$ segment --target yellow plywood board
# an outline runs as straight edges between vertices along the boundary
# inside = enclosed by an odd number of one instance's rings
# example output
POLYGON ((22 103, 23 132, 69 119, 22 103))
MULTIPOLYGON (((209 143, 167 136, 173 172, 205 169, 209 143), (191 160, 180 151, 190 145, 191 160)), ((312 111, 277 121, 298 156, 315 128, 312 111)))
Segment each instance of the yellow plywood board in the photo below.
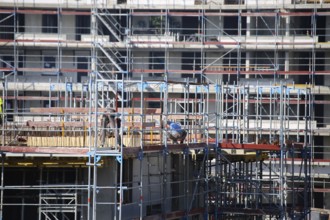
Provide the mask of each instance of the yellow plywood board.
MULTIPOLYGON (((28 137, 27 144, 27 146, 44 147, 88 147, 90 142, 89 137, 78 136, 76 137, 63 137, 59 136, 47 137, 40 137, 30 136, 32 137, 28 137)), ((128 147, 135 147, 140 146, 141 143, 141 139, 139 135, 133 135, 129 136, 124 136, 123 139, 123 144, 128 147)), ((116 138, 112 137, 111 138, 107 138, 106 141, 105 146, 108 147, 114 147, 115 145, 115 139, 116 138)), ((95 142, 94 138, 92 138, 90 143, 94 144, 95 142)), ((97 143, 101 143, 99 139, 97 143)))

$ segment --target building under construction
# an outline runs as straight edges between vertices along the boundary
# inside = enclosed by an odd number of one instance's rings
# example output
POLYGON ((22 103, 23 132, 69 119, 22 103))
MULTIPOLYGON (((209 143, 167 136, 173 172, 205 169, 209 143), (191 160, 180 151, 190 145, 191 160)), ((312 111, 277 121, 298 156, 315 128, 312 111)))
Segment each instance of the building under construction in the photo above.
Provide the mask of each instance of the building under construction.
POLYGON ((330 208, 330 113, 329 109, 330 99, 330 0, 57 0, 53 1, 33 0, 0 0, 1 141, 0 219, 77 220, 128 219, 293 219, 327 219, 330 208), (171 123, 179 126, 185 137, 178 141, 173 138, 171 123))

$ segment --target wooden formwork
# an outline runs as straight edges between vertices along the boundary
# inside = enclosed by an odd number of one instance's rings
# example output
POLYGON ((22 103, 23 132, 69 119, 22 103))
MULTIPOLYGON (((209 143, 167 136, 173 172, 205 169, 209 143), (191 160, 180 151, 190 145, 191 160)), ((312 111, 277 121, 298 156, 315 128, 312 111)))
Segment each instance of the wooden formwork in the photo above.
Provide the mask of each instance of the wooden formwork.
MULTIPOLYGON (((81 136, 65 137, 60 136, 48 137, 34 136, 32 136, 27 138, 27 146, 43 147, 82 147, 80 148, 88 147, 90 142, 90 138, 81 136)), ((133 135, 129 136, 124 136, 123 139, 123 144, 128 147, 135 147, 140 146, 141 143, 140 138, 141 140, 140 135, 133 135)), ((106 142, 104 146, 110 147, 114 147, 115 145, 115 139, 116 138, 112 137, 110 138, 106 138, 106 142)), ((92 136, 91 141, 92 146, 94 146, 95 140, 92 136)), ((101 143, 99 139, 97 143, 101 143)))

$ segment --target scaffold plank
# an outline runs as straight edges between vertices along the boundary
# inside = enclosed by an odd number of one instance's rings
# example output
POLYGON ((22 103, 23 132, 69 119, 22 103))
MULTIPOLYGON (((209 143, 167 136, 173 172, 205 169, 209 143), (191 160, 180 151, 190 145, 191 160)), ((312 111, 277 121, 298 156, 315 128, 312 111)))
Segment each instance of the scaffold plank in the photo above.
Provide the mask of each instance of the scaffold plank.
MULTIPOLYGON (((49 108, 30 108, 30 112, 33 113, 51 113, 66 114, 79 113, 83 113, 88 114, 90 110, 90 108, 80 107, 82 108, 66 107, 53 107, 49 108)), ((121 113, 122 111, 126 114, 159 114, 161 109, 157 108, 146 108, 141 110, 141 108, 119 108, 118 107, 117 112, 112 112, 113 115, 121 113)), ((104 108, 97 108, 98 113, 99 112, 106 112, 110 109, 104 108)), ((92 108, 91 111, 94 112, 96 108, 92 108)))
POLYGON ((280 146, 279 145, 263 144, 248 144, 230 143, 219 143, 218 147, 219 146, 222 149, 240 149, 251 150, 255 150, 278 151, 280 150, 280 146))
POLYGON ((22 8, 17 10, 7 9, 0 9, 0 13, 10 13, 27 14, 55 14, 72 15, 91 15, 91 13, 90 11, 86 11, 68 10, 50 10, 38 9, 26 9, 22 8))
POLYGON ((71 154, 75 155, 80 154, 85 155, 89 151, 88 148, 78 148, 58 147, 35 147, 15 146, 0 146, 0 151, 4 152, 19 153, 33 153, 58 154, 66 154, 70 155, 71 154))

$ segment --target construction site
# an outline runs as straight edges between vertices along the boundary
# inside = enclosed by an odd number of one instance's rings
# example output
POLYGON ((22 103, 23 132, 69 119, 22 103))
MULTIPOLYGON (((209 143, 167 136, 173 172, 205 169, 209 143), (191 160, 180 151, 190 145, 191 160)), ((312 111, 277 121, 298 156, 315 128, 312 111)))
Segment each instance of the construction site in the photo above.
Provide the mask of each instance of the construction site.
POLYGON ((176 0, 0 0, 0 120, 1 128, 0 151, 0 219, 26 220, 33 219, 43 220, 174 219, 237 220, 329 220, 330 209, 330 0, 176 0))

